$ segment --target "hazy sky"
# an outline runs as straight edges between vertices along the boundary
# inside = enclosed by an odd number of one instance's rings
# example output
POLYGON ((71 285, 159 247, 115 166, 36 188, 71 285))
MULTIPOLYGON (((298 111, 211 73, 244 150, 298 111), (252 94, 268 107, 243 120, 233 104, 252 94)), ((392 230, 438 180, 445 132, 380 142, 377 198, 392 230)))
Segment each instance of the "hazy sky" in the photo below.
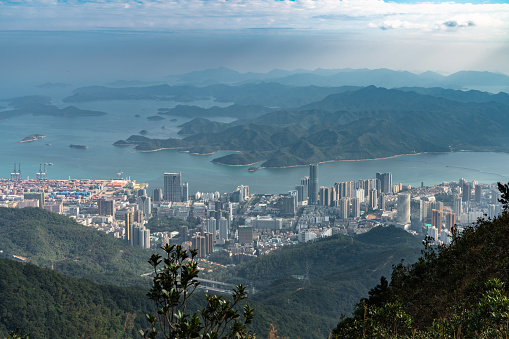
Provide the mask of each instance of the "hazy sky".
POLYGON ((420 71, 433 70, 446 74, 461 70, 484 70, 509 73, 509 4, 505 1, 471 1, 439 2, 360 0, 298 0, 292 1, 258 0, 209 1, 199 0, 162 1, 100 0, 93 1, 50 0, 10 1, 0 0, 0 78, 11 81, 32 79, 52 81, 152 78, 199 69, 224 66, 240 71, 268 71, 274 68, 290 69, 341 68, 389 68, 399 70, 420 71))

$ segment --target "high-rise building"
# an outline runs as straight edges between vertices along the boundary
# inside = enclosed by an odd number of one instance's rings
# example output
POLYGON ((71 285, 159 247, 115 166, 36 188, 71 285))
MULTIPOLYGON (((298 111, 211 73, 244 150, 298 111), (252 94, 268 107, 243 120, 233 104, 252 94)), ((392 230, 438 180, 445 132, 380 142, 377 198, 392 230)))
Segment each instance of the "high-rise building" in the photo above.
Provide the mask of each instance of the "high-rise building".
POLYGON ((174 202, 182 202, 181 179, 181 173, 164 173, 164 190, 163 194, 164 200, 174 202))
POLYGON ((360 199, 358 198, 351 198, 350 200, 351 208, 351 212, 350 216, 354 218, 356 218, 360 217, 360 199))
POLYGON ((282 213, 288 216, 292 216, 296 214, 297 210, 297 194, 293 194, 292 192, 298 192, 296 191, 290 191, 290 192, 287 196, 283 197, 283 206, 282 213))
POLYGON ((133 239, 132 244, 133 246, 142 248, 146 249, 150 248, 150 230, 144 227, 145 226, 138 225, 133 228, 133 239))
POLYGON ((211 218, 207 220, 207 228, 206 226, 207 232, 208 232, 214 235, 214 240, 216 237, 216 219, 212 217, 211 218))
POLYGON ((187 242, 188 240, 188 227, 186 226, 182 226, 180 230, 180 236, 182 240, 182 242, 187 242))
POLYGON ((445 214, 445 225, 448 230, 451 231, 456 223, 456 214, 454 213, 450 213, 450 212, 445 214))
POLYGON ((466 182, 464 182, 462 186, 462 198, 464 202, 470 201, 471 195, 471 191, 472 187, 470 183, 466 182))
POLYGON ((114 216, 115 214, 115 208, 114 201, 112 200, 107 200, 102 198, 98 200, 98 214, 102 216, 114 216))
POLYGON ((380 180, 380 192, 383 193, 388 194, 392 194, 392 173, 376 173, 376 179, 380 180))
POLYGON ((453 200, 453 210, 456 215, 459 216, 461 215, 463 211, 462 210, 462 197, 460 196, 455 196, 453 200))
POLYGON ((152 200, 155 202, 159 202, 163 200, 163 196, 162 189, 160 188, 155 188, 153 189, 152 200))
POLYGON ((189 200, 189 193, 188 182, 184 182, 182 186, 182 201, 185 202, 189 200))
POLYGON ((214 243, 215 237, 213 234, 206 232, 204 233, 205 239, 206 255, 213 253, 214 243))
POLYGON ((431 225, 437 228, 438 230, 438 234, 440 234, 442 230, 443 226, 443 220, 442 222, 443 216, 442 211, 434 209, 432 211, 431 225))
POLYGON ((125 239, 128 244, 133 245, 134 243, 134 236, 133 238, 134 227, 133 212, 129 212, 125 214, 125 239))
POLYGON ((380 210, 385 210, 386 206, 386 197, 385 193, 381 193, 379 197, 379 202, 378 206, 380 210))
POLYGON ((32 192, 28 193, 24 193, 24 199, 27 200, 35 199, 38 201, 38 205, 37 207, 43 208, 45 199, 45 195, 44 192, 37 192, 35 193, 32 192))
POLYGON ((397 212, 397 220, 399 224, 408 224, 411 222, 410 218, 411 212, 410 214, 411 208, 411 195, 409 194, 403 193, 399 193, 398 195, 397 212))
POLYGON ((335 189, 332 187, 320 187, 319 199, 319 203, 320 205, 329 206, 334 206, 335 204, 336 198, 335 189))
POLYGON ((318 164, 311 164, 310 167, 310 173, 309 188, 308 192, 309 196, 309 204, 313 205, 317 205, 318 203, 319 186, 318 185, 318 164))
POLYGON ((350 198, 344 197, 342 197, 339 201, 340 213, 340 217, 343 219, 347 219, 349 214, 349 212, 350 198))
POLYGON ((139 196, 137 199, 138 209, 142 211, 144 215, 148 217, 150 216, 152 212, 151 209, 152 205, 151 202, 151 198, 145 195, 143 196, 139 196))
POLYGON ((481 202, 482 194, 482 187, 480 185, 476 185, 475 188, 475 200, 478 204, 479 203, 481 202))
POLYGON ((376 210, 378 207, 378 202, 377 191, 374 187, 373 189, 371 189, 369 196, 369 208, 373 210, 376 210))
POLYGON ((240 226, 238 229, 238 239, 240 244, 248 244, 253 243, 253 227, 249 226, 240 226))
POLYGON ((223 218, 219 219, 219 239, 224 240, 224 241, 228 240, 228 221, 226 218, 223 218))
POLYGON ((308 185, 301 185, 303 184, 295 186, 295 189, 298 193, 297 198, 298 196, 298 202, 300 202, 304 201, 308 199, 308 185))
POLYGON ((200 235, 200 233, 198 233, 192 237, 192 248, 197 250, 197 257, 200 258, 205 258, 207 249, 206 244, 206 240, 205 236, 200 235))

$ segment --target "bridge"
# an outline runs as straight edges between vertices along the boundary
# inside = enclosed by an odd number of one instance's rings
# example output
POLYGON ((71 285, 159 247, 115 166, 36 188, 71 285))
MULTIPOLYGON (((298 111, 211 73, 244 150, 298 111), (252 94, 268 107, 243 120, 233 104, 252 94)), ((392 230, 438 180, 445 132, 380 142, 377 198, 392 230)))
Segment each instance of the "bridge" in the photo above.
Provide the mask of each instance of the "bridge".
POLYGON ((230 294, 235 285, 222 282, 210 280, 208 279, 197 278, 196 280, 200 282, 199 289, 207 291, 211 291, 224 294, 230 294))

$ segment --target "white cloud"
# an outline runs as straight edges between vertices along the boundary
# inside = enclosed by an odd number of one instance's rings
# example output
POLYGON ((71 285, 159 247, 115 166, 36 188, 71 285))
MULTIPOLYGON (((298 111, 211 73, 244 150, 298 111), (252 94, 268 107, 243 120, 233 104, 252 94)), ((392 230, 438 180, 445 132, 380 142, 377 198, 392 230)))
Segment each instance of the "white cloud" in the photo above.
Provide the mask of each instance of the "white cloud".
POLYGON ((105 28, 114 28, 174 30, 237 30, 257 28, 279 28, 314 31, 325 30, 367 34, 372 30, 382 30, 414 33, 416 32, 446 34, 447 32, 468 31, 463 28, 473 28, 481 36, 499 40, 507 39, 509 32, 509 4, 461 4, 452 2, 434 3, 397 3, 379 0, 307 0, 285 1, 263 0, 180 0, 166 1, 144 0, 102 0, 88 1, 70 0, 66 1, 46 0, 33 0, 25 3, 0 1, 0 29, 25 29, 82 30, 105 28))

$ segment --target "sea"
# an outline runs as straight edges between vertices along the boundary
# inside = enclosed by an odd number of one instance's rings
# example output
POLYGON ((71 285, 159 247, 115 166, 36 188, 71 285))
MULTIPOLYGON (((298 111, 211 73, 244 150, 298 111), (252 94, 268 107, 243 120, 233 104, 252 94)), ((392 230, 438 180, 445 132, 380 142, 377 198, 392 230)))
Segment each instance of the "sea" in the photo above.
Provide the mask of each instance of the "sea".
MULTIPOLYGON (((148 184, 150 189, 162 186, 164 172, 180 172, 184 181, 188 182, 190 195, 199 192, 230 192, 240 185, 249 185, 251 193, 267 193, 271 194, 286 193, 300 183, 300 179, 309 174, 309 166, 274 169, 263 169, 253 172, 246 171, 250 166, 225 166, 212 163, 212 159, 230 153, 222 151, 212 155, 193 155, 175 150, 162 150, 154 152, 135 152, 132 146, 113 146, 114 142, 144 130, 148 131, 147 137, 158 138, 181 137, 177 133, 180 125, 190 120, 189 118, 165 116, 165 120, 151 121, 146 118, 156 115, 159 108, 170 108, 180 104, 169 101, 141 100, 114 100, 67 104, 61 100, 72 92, 68 89, 49 90, 33 87, 27 94, 40 94, 52 96, 54 105, 62 108, 72 105, 84 109, 107 112, 105 116, 89 117, 61 117, 24 115, 0 121, 0 178, 9 179, 16 163, 16 170, 20 165, 23 179, 35 179, 40 168, 46 168, 46 179, 108 179, 127 178, 148 184), (17 143, 30 134, 44 134, 45 138, 33 142, 17 143), (69 144, 86 145, 87 149, 70 148, 69 144)), ((319 185, 331 186, 336 182, 374 178, 377 172, 392 172, 393 182, 414 186, 438 184, 463 178, 468 181, 476 180, 480 183, 509 182, 509 155, 504 153, 465 151, 450 153, 405 155, 391 158, 374 160, 327 162, 319 165, 319 185)), ((217 103, 210 99, 191 103, 200 107, 225 106, 230 103, 217 103)), ((229 117, 216 117, 211 120, 230 122, 235 119, 229 117)), ((9 109, 7 101, 0 101, 0 111, 9 109)), ((13 98, 4 92, 0 99, 13 98)))

